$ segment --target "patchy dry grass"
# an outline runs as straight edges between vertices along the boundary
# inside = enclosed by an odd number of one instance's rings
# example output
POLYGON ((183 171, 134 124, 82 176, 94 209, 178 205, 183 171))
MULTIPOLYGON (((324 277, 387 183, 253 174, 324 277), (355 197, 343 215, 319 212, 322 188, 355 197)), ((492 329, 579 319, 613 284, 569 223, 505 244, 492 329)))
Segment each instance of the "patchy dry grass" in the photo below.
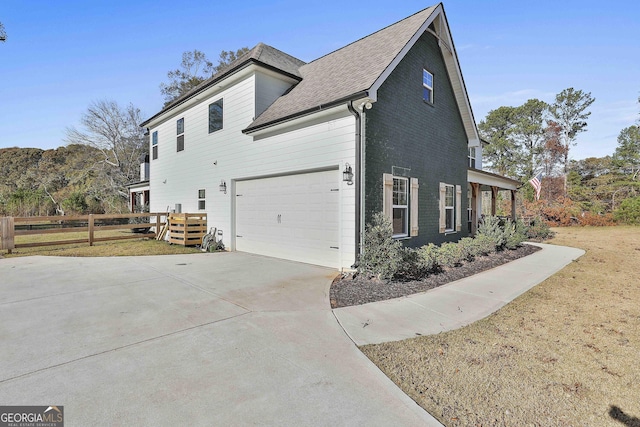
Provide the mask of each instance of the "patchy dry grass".
MULTIPOLYGON (((166 242, 145 238, 138 239, 97 242, 91 247, 87 243, 14 249, 11 254, 0 253, 0 258, 5 258, 36 255, 51 256, 91 257, 129 256, 152 255, 164 255, 194 253, 200 252, 197 248, 172 245, 166 242)), ((16 243, 26 243, 62 240, 87 239, 87 232, 70 233, 24 236, 16 236, 16 243)), ((111 237, 124 234, 131 235, 129 231, 114 230, 97 232, 95 237, 111 237)))
POLYGON ((588 252, 581 258, 488 318, 455 331, 398 342, 362 347, 362 351, 410 396, 447 426, 640 426, 640 227, 606 227, 602 228, 556 228, 557 235, 551 243, 583 248, 588 252))

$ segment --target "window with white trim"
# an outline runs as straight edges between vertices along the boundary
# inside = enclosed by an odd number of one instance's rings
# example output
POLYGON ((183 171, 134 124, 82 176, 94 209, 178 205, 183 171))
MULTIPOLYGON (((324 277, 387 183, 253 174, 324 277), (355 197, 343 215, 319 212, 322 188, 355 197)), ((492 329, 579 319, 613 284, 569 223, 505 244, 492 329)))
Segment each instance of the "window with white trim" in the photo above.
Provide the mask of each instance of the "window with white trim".
POLYGON ((442 233, 450 233, 457 232, 462 230, 461 199, 462 201, 462 187, 459 185, 453 185, 441 182, 439 188, 440 199, 439 232, 442 233))
POLYGON ((472 168, 476 168, 476 147, 469 147, 468 150, 468 166, 472 168))
POLYGON ((448 183, 445 187, 445 231, 454 231, 455 213, 455 189, 453 185, 448 185, 448 183))
POLYGON ((209 105, 209 134, 219 130, 223 129, 223 99, 219 99, 219 100, 209 105))
POLYGON ((206 195, 205 189, 202 189, 198 190, 198 209, 201 210, 205 210, 205 193, 206 195))
POLYGON ((158 158, 158 131, 154 131, 152 134, 152 160, 154 160, 158 158))
POLYGON ((423 69, 423 98, 425 102, 433 103, 434 95, 433 97, 434 75, 425 69, 423 69))
POLYGON ((403 237, 408 236, 409 199, 408 188, 408 178, 399 178, 393 177, 393 213, 392 217, 393 229, 393 233, 394 237, 403 237))
POLYGON ((184 118, 181 118, 177 120, 176 130, 177 128, 177 152, 183 151, 184 149, 184 118))
POLYGON ((390 174, 383 174, 383 212, 385 216, 393 225, 393 237, 398 238, 413 237, 418 235, 418 196, 419 186, 417 178, 401 177, 397 177, 390 174))

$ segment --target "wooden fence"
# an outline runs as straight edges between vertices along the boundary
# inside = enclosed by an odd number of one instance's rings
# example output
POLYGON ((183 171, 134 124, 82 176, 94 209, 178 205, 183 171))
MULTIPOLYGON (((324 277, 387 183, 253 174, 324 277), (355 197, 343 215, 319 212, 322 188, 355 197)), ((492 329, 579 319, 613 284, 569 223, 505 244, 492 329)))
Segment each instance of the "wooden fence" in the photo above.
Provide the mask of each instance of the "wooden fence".
POLYGON ((151 238, 155 237, 157 232, 165 225, 167 218, 167 213, 132 213, 128 214, 96 214, 72 216, 11 217, 0 217, 0 249, 5 250, 11 253, 12 249, 71 244, 87 243, 91 246, 96 242, 116 240, 134 239, 144 237, 151 238), (61 233, 77 233, 80 232, 87 232, 87 238, 24 243, 15 243, 15 236, 46 235, 61 233), (135 229, 141 230, 141 233, 124 234, 119 236, 97 237, 96 233, 100 231, 115 230, 133 230, 135 229), (148 222, 129 223, 130 218, 148 218, 148 222), (150 232, 151 228, 155 228, 155 232, 150 232))

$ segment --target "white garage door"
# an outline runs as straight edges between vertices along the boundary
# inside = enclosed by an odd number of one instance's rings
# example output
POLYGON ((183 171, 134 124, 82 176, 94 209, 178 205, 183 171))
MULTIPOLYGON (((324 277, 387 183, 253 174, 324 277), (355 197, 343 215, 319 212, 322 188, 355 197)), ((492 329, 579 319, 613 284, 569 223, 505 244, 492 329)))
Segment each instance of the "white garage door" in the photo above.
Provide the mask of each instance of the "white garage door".
POLYGON ((241 181, 236 183, 236 250, 331 267, 339 268, 339 171, 327 171, 241 181))

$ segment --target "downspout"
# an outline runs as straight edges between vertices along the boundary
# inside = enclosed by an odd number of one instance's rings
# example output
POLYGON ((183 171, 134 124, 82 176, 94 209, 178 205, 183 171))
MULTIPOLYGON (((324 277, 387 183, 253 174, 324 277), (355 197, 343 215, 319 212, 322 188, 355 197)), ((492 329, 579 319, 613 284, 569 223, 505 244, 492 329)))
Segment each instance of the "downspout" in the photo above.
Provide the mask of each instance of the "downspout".
POLYGON ((362 125, 362 115, 353 107, 353 101, 350 101, 347 105, 348 109, 355 117, 355 157, 357 170, 355 176, 355 193, 356 191, 355 200, 355 262, 352 268, 356 268, 358 264, 361 251, 361 217, 362 205, 361 200, 362 190, 361 185, 363 181, 362 178, 362 161, 361 157, 362 137, 361 131, 362 125))
POLYGON ((371 109, 371 103, 367 101, 363 102, 356 108, 353 105, 353 100, 346 104, 350 112, 355 116, 356 122, 356 129, 355 138, 356 140, 355 153, 357 168, 355 176, 356 180, 355 226, 356 230, 355 237, 355 257, 356 261, 352 268, 357 267, 359 255, 363 252, 364 227, 365 199, 364 201, 365 191, 365 157, 366 135, 366 121, 365 109, 371 109))

